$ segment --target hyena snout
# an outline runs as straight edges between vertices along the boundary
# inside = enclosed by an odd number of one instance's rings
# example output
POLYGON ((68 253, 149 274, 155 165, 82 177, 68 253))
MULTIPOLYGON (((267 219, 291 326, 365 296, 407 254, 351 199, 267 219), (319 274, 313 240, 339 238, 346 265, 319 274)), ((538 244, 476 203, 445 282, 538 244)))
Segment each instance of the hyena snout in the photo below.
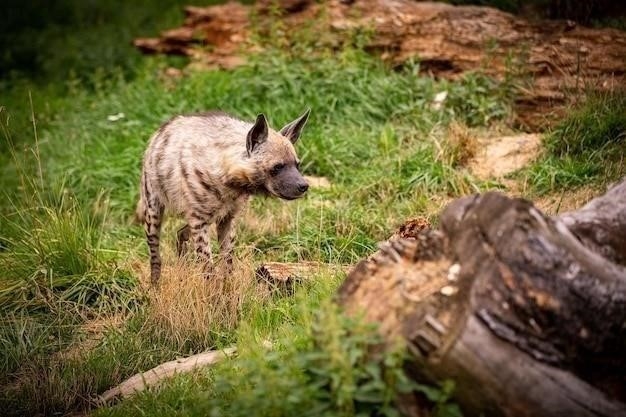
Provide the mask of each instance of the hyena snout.
POLYGON ((309 184, 305 182, 304 182, 298 185, 298 191, 302 194, 303 194, 308 190, 309 186, 309 184))
POLYGON ((302 182, 298 183, 294 186, 294 194, 292 194, 297 196, 297 198, 302 197, 309 187, 309 185, 303 178, 302 182))
POLYGON ((282 199, 291 200, 299 198, 305 194, 309 187, 309 185, 302 175, 295 169, 292 171, 288 170, 282 175, 278 175, 277 178, 272 181, 271 188, 274 193, 282 199))

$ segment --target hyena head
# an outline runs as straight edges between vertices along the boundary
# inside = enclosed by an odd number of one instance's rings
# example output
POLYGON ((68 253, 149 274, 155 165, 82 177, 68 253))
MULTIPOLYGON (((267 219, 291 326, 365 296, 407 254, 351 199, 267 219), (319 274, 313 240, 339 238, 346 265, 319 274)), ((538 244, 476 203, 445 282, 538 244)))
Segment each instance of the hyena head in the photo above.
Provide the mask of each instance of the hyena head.
POLYGON ((258 115, 255 123, 248 133, 246 144, 248 157, 254 161, 258 180, 262 188, 271 194, 287 200, 292 200, 302 197, 307 190, 309 186, 299 170, 299 163, 294 146, 300 135, 302 130, 308 119, 311 110, 307 110, 303 115, 285 126, 278 132, 269 128, 264 114, 258 115))

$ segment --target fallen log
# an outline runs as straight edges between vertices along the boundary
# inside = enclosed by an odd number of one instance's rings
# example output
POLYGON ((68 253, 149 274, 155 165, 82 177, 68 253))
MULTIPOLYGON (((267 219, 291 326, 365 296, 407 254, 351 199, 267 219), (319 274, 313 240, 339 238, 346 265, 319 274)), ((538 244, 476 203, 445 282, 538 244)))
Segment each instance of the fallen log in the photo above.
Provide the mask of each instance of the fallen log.
POLYGON ((235 355, 237 351, 237 347, 230 347, 222 350, 210 351, 171 361, 161 364, 145 372, 139 373, 134 375, 118 385, 106 391, 98 397, 97 404, 103 405, 118 397, 126 398, 157 384, 168 378, 178 374, 191 372, 201 367, 212 365, 228 357, 235 355))
POLYGON ((365 319, 379 324, 379 332, 391 343, 399 338, 404 339, 410 353, 407 371, 418 382, 452 379, 456 382, 455 397, 467 415, 536 416, 626 416, 626 226, 626 179, 579 210, 551 218, 544 215, 529 202, 495 193, 471 196, 454 201, 442 212, 439 230, 422 230, 415 239, 396 239, 383 244, 376 254, 358 264, 339 290, 337 300, 348 313, 364 315, 365 319))
POLYGON ((335 274, 339 272, 347 272, 352 267, 344 265, 332 265, 309 261, 303 261, 295 263, 271 262, 267 262, 261 265, 256 269, 255 274, 258 282, 265 284, 273 291, 279 291, 288 293, 292 293, 295 284, 305 281, 315 275, 327 271, 335 274))

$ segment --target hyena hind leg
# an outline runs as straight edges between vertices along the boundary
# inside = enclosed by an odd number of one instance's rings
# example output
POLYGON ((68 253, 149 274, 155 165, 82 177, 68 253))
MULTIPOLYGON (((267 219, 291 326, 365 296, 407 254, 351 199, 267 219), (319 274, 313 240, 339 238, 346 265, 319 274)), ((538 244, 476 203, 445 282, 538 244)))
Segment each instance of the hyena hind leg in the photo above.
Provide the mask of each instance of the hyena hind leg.
POLYGON ((190 234, 194 244, 195 250, 200 262, 204 263, 205 271, 209 274, 212 270, 212 260, 211 247, 209 237, 209 229, 210 221, 191 216, 188 219, 190 230, 190 234))
POLYGON ((189 224, 185 224, 182 228, 177 231, 177 240, 176 244, 178 257, 184 256, 187 252, 187 245, 189 240, 191 236, 191 229, 189 224))
POLYGON ((231 273, 233 269, 233 225, 234 215, 230 214, 217 223, 217 234, 220 247, 220 254, 225 265, 227 273, 231 273))
POLYGON ((161 273, 161 260, 159 248, 160 242, 160 233, 164 207, 156 201, 149 201, 145 209, 144 226, 150 255, 151 277, 151 282, 153 286, 157 286, 161 273))

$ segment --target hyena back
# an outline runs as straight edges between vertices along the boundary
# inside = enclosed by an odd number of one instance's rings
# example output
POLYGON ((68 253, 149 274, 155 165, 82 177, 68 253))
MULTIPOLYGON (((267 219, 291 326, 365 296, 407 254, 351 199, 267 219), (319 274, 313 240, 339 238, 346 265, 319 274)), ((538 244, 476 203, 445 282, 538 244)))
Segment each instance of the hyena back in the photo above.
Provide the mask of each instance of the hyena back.
POLYGON ((248 123, 222 112, 212 112, 204 114, 175 117, 164 124, 151 138, 144 156, 141 178, 140 197, 136 213, 138 220, 143 222, 150 253, 151 283, 157 285, 161 271, 161 261, 159 249, 161 224, 165 210, 184 216, 187 224, 178 231, 177 248, 179 255, 183 252, 186 240, 191 239, 198 257, 205 263, 211 263, 211 253, 209 237, 209 226, 215 222, 221 254, 229 269, 232 265, 233 222, 244 207, 249 197, 254 194, 272 195, 287 200, 299 198, 307 191, 308 184, 299 171, 299 162, 293 144, 297 141, 309 115, 309 109, 304 114, 278 131, 269 128, 265 116, 260 113, 254 123, 248 123))

